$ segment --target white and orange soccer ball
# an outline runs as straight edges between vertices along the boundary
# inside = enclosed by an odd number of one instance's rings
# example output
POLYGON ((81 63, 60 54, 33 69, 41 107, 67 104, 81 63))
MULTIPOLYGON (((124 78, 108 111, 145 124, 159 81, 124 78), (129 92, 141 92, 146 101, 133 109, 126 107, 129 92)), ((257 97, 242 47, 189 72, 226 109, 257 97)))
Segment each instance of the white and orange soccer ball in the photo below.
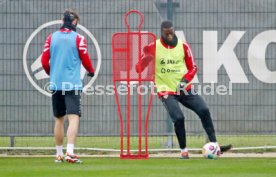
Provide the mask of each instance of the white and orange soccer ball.
POLYGON ((216 159, 220 156, 221 152, 220 148, 218 144, 219 143, 208 142, 210 143, 207 143, 203 146, 202 153, 205 158, 210 159, 216 159))

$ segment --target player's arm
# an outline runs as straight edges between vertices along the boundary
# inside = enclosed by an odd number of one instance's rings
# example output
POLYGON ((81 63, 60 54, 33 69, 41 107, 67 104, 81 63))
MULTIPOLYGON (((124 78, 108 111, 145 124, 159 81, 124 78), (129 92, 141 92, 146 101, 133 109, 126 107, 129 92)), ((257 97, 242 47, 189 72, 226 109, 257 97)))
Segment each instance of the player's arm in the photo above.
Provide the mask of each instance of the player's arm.
POLYGON ((155 44, 151 43, 153 44, 149 44, 149 45, 144 47, 143 50, 144 53, 143 54, 140 61, 136 64, 135 68, 137 73, 143 72, 144 69, 148 66, 151 61, 153 61, 155 54, 155 44))
POLYGON ((183 76, 183 81, 186 81, 187 83, 191 82, 197 72, 198 69, 193 57, 190 46, 186 43, 183 43, 183 47, 185 55, 185 58, 184 58, 188 72, 183 76))
POLYGON ((50 73, 50 62, 49 64, 50 58, 50 47, 51 39, 52 35, 49 35, 46 40, 45 42, 43 51, 41 59, 42 66, 45 71, 49 76, 50 73))
POLYGON ((82 64, 84 67, 88 72, 88 76, 93 77, 94 75, 94 68, 90 59, 90 58, 87 48, 87 43, 85 37, 79 34, 78 35, 76 39, 76 42, 80 58, 82 62, 82 64))

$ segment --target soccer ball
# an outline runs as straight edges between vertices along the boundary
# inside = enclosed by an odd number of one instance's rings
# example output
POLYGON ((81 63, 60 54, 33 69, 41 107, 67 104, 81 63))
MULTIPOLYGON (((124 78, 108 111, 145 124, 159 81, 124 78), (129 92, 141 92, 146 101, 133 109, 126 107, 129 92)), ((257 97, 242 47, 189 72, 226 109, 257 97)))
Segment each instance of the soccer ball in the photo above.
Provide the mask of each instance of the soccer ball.
POLYGON ((216 143, 210 142, 208 143, 203 146, 202 153, 205 158, 210 159, 214 159, 218 158, 221 153, 221 151, 219 145, 216 143))

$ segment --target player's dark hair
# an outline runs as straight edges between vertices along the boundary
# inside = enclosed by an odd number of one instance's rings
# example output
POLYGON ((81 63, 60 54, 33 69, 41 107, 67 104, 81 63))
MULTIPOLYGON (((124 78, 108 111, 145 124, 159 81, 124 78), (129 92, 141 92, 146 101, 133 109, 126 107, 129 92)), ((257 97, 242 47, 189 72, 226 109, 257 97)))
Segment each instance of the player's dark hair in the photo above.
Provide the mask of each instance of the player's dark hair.
POLYGON ((63 15, 64 15, 64 20, 70 20, 71 22, 76 19, 77 19, 78 22, 79 20, 79 16, 77 11, 72 9, 65 9, 65 11, 63 15))
POLYGON ((173 23, 171 21, 165 20, 167 21, 163 21, 161 24, 161 30, 165 28, 169 28, 173 27, 173 23))
POLYGON ((79 16, 77 12, 75 10, 71 9, 65 9, 65 12, 63 14, 63 20, 64 22, 61 28, 66 28, 70 29, 74 31, 76 31, 76 28, 77 24, 73 24, 71 23, 76 19, 77 19, 77 23, 79 22, 79 16))

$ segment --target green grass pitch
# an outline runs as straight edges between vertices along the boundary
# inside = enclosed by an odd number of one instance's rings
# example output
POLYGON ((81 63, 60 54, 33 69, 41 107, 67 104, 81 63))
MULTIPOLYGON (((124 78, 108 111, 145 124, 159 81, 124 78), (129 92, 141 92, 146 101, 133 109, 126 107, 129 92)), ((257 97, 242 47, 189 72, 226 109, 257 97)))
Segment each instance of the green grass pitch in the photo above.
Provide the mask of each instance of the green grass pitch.
POLYGON ((20 158, 8 157, 2 157, 0 160, 0 176, 3 177, 89 177, 166 177, 242 177, 276 177, 276 158, 221 158, 217 160, 209 160, 201 158, 192 158, 188 160, 183 160, 175 158, 151 158, 147 160, 122 160, 118 158, 81 158, 85 162, 82 164, 72 164, 66 163, 56 164, 53 162, 53 158, 46 157, 41 158, 35 157, 20 158))

